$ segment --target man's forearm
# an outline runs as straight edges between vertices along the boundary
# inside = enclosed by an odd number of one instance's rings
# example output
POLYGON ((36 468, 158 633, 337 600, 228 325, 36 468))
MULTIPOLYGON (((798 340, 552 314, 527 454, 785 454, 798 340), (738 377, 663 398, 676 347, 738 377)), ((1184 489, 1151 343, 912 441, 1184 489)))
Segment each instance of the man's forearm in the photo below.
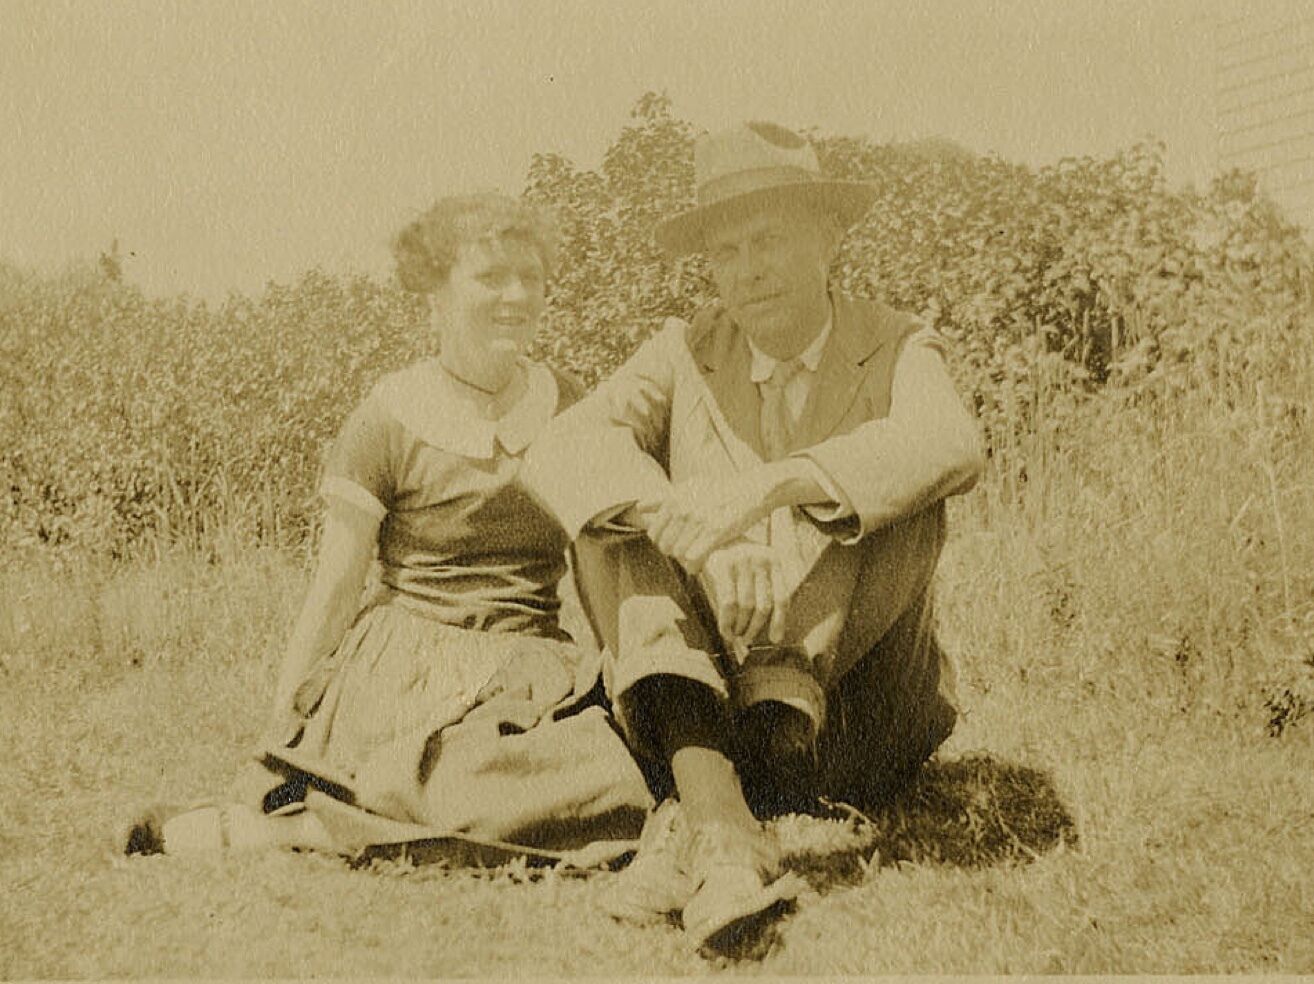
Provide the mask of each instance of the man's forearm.
POLYGON ((819 467, 808 459, 793 457, 760 465, 746 476, 746 484, 761 501, 764 516, 778 508, 826 504, 835 502, 833 496, 821 482, 822 476, 819 467))

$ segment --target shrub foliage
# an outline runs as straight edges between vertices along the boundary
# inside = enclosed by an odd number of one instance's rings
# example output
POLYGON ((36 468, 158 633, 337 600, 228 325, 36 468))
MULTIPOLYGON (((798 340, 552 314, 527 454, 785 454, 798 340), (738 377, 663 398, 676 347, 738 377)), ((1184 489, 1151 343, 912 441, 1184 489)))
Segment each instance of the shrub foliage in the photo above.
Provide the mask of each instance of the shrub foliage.
POLYGON ((5 400, 0 406, 0 472, 3 536, 21 542, 120 550, 149 532, 201 542, 217 528, 237 528, 245 535, 282 542, 299 540, 309 527, 311 496, 322 446, 374 378, 425 350, 424 303, 399 290, 363 277, 342 281, 312 270, 292 285, 271 284, 257 299, 234 295, 215 307, 183 298, 150 301, 135 288, 77 275, 50 282, 19 278, 9 289, 0 318, 5 400))
MULTIPOLYGON (((1244 173, 1227 174, 1202 191, 1171 191, 1164 184, 1160 146, 1141 144, 1109 158, 1070 159, 1038 170, 972 154, 943 141, 897 146, 812 131, 809 135, 830 174, 874 182, 880 196, 864 222, 850 234, 833 273, 838 285, 922 315, 953 341, 955 370, 982 417, 999 467, 1020 476, 1037 440, 1098 392, 1146 403, 1176 391, 1210 389, 1229 399, 1259 380, 1272 380, 1273 412, 1301 417, 1309 405, 1280 382, 1307 332, 1312 257, 1301 235, 1244 173)), ((390 283, 309 272, 297 281, 211 305, 184 298, 150 299, 101 265, 46 279, 0 266, 0 539, 17 544, 69 545, 118 552, 148 533, 200 539, 219 526, 273 542, 301 542, 310 525, 313 487, 323 444, 375 377, 431 349, 422 302, 390 283)), ((698 258, 669 262, 651 243, 652 224, 692 198, 691 125, 677 118, 664 95, 642 97, 595 172, 547 153, 532 159, 524 195, 558 213, 564 236, 563 258, 537 354, 592 383, 609 372, 667 316, 687 316, 712 295, 705 268, 698 258)))

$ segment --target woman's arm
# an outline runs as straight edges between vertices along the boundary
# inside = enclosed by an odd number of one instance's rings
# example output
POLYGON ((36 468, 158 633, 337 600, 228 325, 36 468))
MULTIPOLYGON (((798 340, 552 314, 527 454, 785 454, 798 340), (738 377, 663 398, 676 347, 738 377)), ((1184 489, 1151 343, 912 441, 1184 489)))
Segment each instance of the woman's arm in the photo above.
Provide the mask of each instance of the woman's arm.
POLYGON ((316 565, 310 586, 288 643, 278 677, 270 723, 273 730, 284 730, 296 714, 293 704, 297 689, 318 660, 330 654, 338 645, 359 612, 361 597, 376 547, 380 519, 360 507, 335 496, 330 496, 316 565))

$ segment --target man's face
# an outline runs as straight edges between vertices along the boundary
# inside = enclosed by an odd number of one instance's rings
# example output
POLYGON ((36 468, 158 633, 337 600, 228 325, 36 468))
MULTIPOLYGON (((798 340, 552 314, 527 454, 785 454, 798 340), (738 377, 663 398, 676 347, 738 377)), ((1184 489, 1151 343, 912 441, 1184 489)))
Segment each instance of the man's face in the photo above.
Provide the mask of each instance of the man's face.
POLYGON ((840 238, 834 226, 816 213, 801 207, 771 206, 727 218, 709 231, 705 242, 713 280, 729 313, 760 349, 777 358, 792 358, 806 348, 825 321, 827 306, 827 270, 840 238))

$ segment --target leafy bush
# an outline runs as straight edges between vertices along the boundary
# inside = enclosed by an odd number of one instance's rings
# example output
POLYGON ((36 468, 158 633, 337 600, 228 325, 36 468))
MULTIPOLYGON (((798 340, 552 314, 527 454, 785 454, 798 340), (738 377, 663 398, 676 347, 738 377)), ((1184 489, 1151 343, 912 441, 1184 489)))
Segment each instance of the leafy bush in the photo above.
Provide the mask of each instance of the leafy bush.
POLYGON ((19 542, 89 546, 116 552, 149 531, 201 541, 217 528, 234 525, 252 537, 286 543, 303 537, 313 511, 307 508, 323 444, 373 379, 419 354, 426 342, 421 301, 364 277, 342 282, 313 271, 291 286, 271 284, 257 300, 235 295, 214 308, 182 298, 149 301, 135 288, 84 276, 12 285, 0 316, 0 358, 7 397, 0 409, 0 480, 8 494, 1 500, 3 533, 19 542))
MULTIPOLYGON (((1310 300, 1312 257, 1300 231, 1259 193, 1253 176, 1230 172, 1204 192, 1169 192, 1162 176, 1162 147, 1142 144, 1107 159, 1070 159, 1039 170, 975 155, 940 140, 900 146, 811 133, 824 169, 835 177, 873 182, 880 194, 864 222, 850 233, 832 276, 851 293, 880 298, 924 317, 955 342, 955 364, 994 441, 1018 425, 1034 430, 1034 375, 1077 389, 1150 368, 1163 355, 1176 362, 1214 344, 1236 309, 1288 312, 1310 300)), ((557 208, 567 229, 566 270, 554 288, 551 336, 543 351, 592 380, 610 371, 668 315, 686 316, 712 296, 705 268, 698 258, 667 261, 651 242, 652 225, 693 198, 692 127, 672 116, 667 99, 650 94, 640 101, 598 172, 579 170, 555 155, 534 158, 526 196, 557 208)))
MULTIPOLYGON (((866 220, 849 237, 833 273, 840 286, 923 315, 954 342, 954 368, 985 424, 1000 476, 1017 483, 1097 391, 1140 406, 1201 386, 1233 401, 1258 380, 1268 381, 1276 413, 1302 420, 1308 409, 1288 368, 1300 353, 1311 280, 1310 248, 1245 175, 1229 174, 1203 192, 1169 192, 1163 182, 1159 147, 1143 144, 1107 159, 1082 158, 1035 170, 934 142, 901 146, 812 133, 823 166, 835 176, 871 180, 880 193, 866 220)), ((308 506, 322 445, 372 380, 429 348, 420 301, 370 278, 337 279, 312 270, 293 285, 271 284, 256 298, 233 295, 215 306, 180 298, 153 300, 111 275, 103 261, 100 268, 46 281, 0 266, 0 437, 0 535, 10 542, 78 545, 119 552, 148 532, 203 541, 216 528, 279 543, 301 541, 314 514, 308 506)), ((692 198, 692 126, 674 116, 664 95, 642 98, 596 172, 580 169, 556 155, 534 157, 524 195, 559 214, 566 242, 538 355, 593 382, 613 369, 668 315, 687 316, 713 295, 700 259, 666 260, 653 245, 652 226, 692 198)))

